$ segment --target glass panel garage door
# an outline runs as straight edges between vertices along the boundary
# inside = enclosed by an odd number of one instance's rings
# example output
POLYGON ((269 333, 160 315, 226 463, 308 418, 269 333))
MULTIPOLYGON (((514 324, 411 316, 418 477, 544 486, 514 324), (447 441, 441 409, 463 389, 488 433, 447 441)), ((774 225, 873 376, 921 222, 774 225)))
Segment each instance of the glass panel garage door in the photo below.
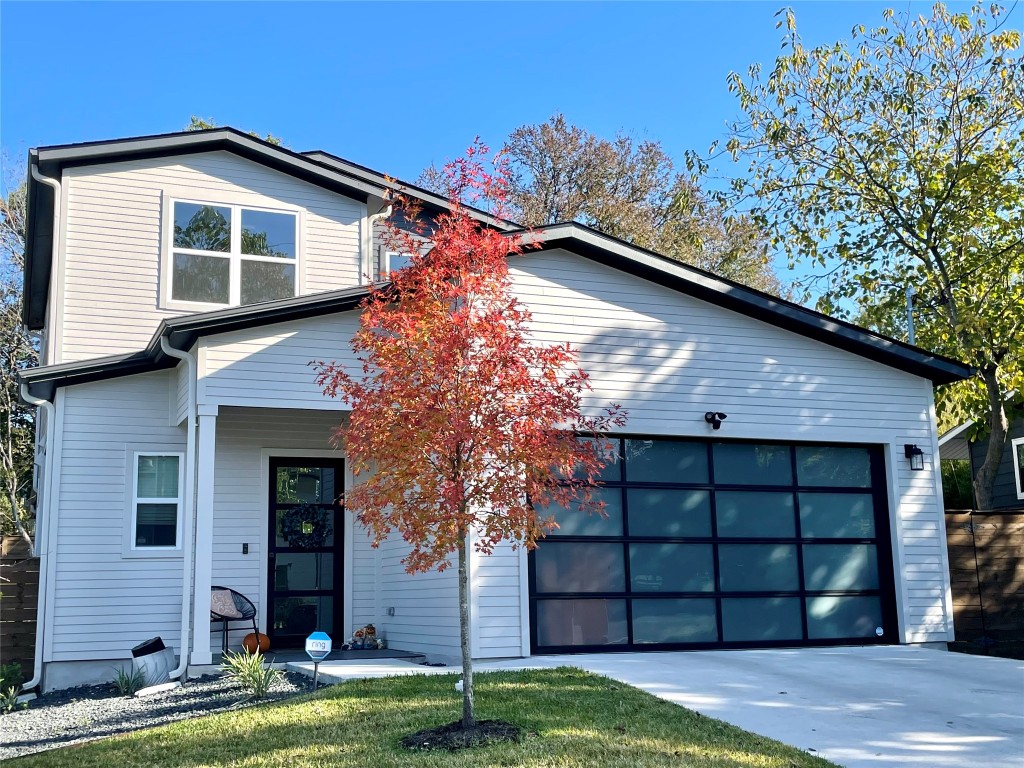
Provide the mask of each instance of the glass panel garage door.
POLYGON ((574 510, 548 509, 560 526, 531 555, 531 623, 535 653, 575 650, 782 646, 896 642, 896 622, 882 451, 864 446, 628 439, 618 439, 618 459, 604 471, 605 483, 596 492, 606 505, 606 516, 587 515, 574 510))

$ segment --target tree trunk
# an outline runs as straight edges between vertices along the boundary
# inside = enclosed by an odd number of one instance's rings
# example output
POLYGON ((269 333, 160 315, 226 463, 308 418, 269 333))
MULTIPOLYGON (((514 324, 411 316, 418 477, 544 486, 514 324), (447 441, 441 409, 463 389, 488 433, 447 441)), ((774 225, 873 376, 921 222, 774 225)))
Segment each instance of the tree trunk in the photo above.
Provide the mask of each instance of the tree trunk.
POLYGON ((470 638, 470 595, 468 575, 467 535, 464 533, 460 536, 458 548, 458 567, 459 609, 463 679, 463 714, 462 721, 463 727, 469 728, 476 725, 474 705, 472 656, 470 638))
POLYGON ((986 511, 993 507, 993 493, 998 469, 1003 457, 1008 429, 1008 421, 1005 409, 1005 397, 997 378, 998 368, 994 365, 983 368, 982 373, 989 401, 989 428, 988 445, 984 461, 975 475, 973 483, 976 504, 979 510, 986 511))

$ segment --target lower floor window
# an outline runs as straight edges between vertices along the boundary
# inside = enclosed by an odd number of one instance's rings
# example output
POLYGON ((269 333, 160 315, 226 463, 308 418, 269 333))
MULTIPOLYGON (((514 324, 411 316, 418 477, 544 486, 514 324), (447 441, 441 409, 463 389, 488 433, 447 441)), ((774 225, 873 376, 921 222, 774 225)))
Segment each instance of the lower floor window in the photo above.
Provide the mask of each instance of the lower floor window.
POLYGON ((181 517, 181 482, 182 460, 181 454, 163 454, 135 453, 132 540, 134 549, 173 549, 179 546, 179 521, 181 517))

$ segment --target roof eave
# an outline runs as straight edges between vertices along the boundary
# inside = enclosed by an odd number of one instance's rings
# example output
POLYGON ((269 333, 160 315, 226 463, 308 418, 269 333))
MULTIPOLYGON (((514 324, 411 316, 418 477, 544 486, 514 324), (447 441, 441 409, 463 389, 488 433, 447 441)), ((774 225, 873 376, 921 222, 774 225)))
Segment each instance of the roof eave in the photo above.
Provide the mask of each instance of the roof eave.
MULTIPOLYGON (((438 212, 446 212, 452 210, 448 199, 429 190, 398 180, 387 180, 383 175, 322 150, 301 153, 305 156, 322 165, 362 178, 381 178, 388 189, 402 193, 407 193, 418 200, 428 209, 438 212)), ((515 222, 497 217, 485 211, 468 205, 464 207, 470 212, 472 217, 491 227, 504 231, 520 230, 521 225, 515 222)))
POLYGON ((30 395, 52 401, 57 388, 72 385, 171 368, 179 362, 162 351, 160 340, 166 338, 170 346, 181 351, 190 351, 200 337, 297 320, 320 315, 355 310, 369 292, 369 287, 340 290, 241 307, 237 307, 162 320, 144 350, 128 354, 111 356, 85 361, 34 368, 19 372, 19 381, 27 383, 30 395))
POLYGON ((25 264, 23 274, 23 284, 22 321, 29 330, 41 330, 45 325, 53 243, 54 196, 52 191, 36 180, 30 171, 37 166, 37 152, 30 149, 28 157, 28 174, 26 194, 26 219, 25 264), (51 226, 38 226, 39 221, 46 222, 51 226))
POLYGON ((333 170, 298 153, 230 128, 216 128, 205 130, 86 143, 45 147, 37 150, 40 172, 50 176, 64 168, 154 157, 172 156, 210 151, 225 150, 272 168, 364 201, 369 196, 380 196, 386 188, 383 184, 375 183, 333 170))

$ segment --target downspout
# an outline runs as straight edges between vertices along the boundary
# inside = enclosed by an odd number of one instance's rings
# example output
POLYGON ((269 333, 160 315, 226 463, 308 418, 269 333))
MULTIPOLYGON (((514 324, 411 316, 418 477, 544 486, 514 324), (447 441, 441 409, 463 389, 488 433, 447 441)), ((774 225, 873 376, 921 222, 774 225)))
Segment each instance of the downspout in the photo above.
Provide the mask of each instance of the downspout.
MULTIPOLYGON (((42 504, 38 503, 36 512, 37 522, 33 549, 40 559, 40 570, 36 636, 32 678, 21 687, 24 691, 40 686, 42 674, 42 660, 46 602, 48 591, 48 567, 49 549, 47 542, 50 525, 50 518, 54 506, 51 502, 53 487, 53 463, 55 424, 56 419, 55 408, 52 402, 31 396, 26 383, 22 383, 20 389, 21 397, 26 403, 43 408, 46 414, 46 452, 44 460, 44 470, 42 504), (40 530, 40 520, 44 524, 40 530)), ((57 265, 59 260, 59 247, 61 219, 61 183, 55 179, 42 175, 35 164, 30 162, 30 174, 35 180, 48 186, 53 190, 54 200, 52 227, 50 302, 54 301, 57 265)))
POLYGON ((53 507, 51 503, 53 486, 53 462, 55 425, 56 417, 54 404, 50 401, 32 396, 29 392, 27 383, 22 382, 20 388, 21 397, 26 403, 42 408, 46 415, 46 426, 43 489, 41 503, 37 503, 35 541, 33 548, 35 553, 40 559, 39 588, 35 646, 32 679, 22 685, 22 690, 30 690, 40 685, 42 673, 42 661, 46 600, 48 588, 48 568, 49 548, 46 544, 47 537, 41 534, 49 534, 50 518, 53 507))
MULTIPOLYGON (((56 312, 57 288, 59 275, 60 257, 59 249, 60 239, 62 189, 59 181, 41 174, 37 166, 30 161, 30 172, 33 179, 52 188, 54 197, 51 255, 51 264, 50 283, 48 287, 48 309, 56 312)), ((48 347, 52 341, 57 329, 47 326, 45 339, 48 347)), ((47 349, 46 364, 57 362, 47 349)))
POLYGON ((377 212, 368 216, 367 219, 368 236, 367 241, 369 259, 368 268, 369 282, 374 282, 380 278, 380 274, 372 274, 373 270, 373 263, 374 255, 373 251, 374 229, 376 222, 386 218, 391 215, 393 209, 393 205, 389 204, 377 212))
POLYGON ((186 426, 187 433, 185 479, 185 502, 182 549, 183 556, 182 585, 182 609, 180 633, 180 654, 178 667, 169 673, 172 679, 179 678, 187 671, 189 655, 191 627, 192 585, 195 555, 194 546, 194 533, 196 522, 196 504, 195 487, 196 465, 196 392, 197 372, 196 359, 189 353, 172 348, 166 336, 160 336, 161 350, 170 357, 184 361, 188 369, 189 384, 186 426))

